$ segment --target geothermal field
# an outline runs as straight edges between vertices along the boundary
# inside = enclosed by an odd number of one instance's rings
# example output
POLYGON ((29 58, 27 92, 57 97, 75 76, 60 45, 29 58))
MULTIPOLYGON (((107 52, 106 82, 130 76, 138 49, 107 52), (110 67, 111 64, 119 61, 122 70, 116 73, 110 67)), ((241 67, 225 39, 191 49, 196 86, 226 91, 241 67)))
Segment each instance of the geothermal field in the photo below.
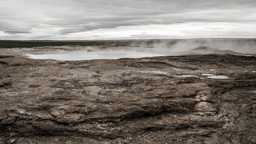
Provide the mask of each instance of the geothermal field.
POLYGON ((78 41, 74 42, 38 41, 0 41, 0 143, 18 143, 37 144, 53 143, 62 144, 66 143, 115 144, 160 144, 183 143, 196 144, 201 143, 218 144, 240 143, 249 144, 256 143, 256 40, 250 39, 195 39, 190 40, 107 41, 95 42, 88 42, 78 41))

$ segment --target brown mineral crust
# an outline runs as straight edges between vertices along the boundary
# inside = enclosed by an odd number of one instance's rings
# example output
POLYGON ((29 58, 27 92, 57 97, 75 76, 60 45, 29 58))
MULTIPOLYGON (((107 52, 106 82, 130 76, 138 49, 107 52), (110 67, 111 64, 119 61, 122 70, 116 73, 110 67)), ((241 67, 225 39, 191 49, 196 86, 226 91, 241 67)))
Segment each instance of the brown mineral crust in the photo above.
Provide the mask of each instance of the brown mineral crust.
POLYGON ((150 143, 154 144, 177 143, 242 143, 247 144, 256 143, 256 72, 256 57, 251 57, 228 55, 192 55, 188 56, 146 58, 134 59, 74 61, 34 60, 20 57, 8 56, 0 56, 0 143, 85 143, 132 143, 137 144, 150 143), (229 79, 210 79, 201 74, 226 75, 229 79), (192 75, 195 77, 181 76, 183 75, 192 75))

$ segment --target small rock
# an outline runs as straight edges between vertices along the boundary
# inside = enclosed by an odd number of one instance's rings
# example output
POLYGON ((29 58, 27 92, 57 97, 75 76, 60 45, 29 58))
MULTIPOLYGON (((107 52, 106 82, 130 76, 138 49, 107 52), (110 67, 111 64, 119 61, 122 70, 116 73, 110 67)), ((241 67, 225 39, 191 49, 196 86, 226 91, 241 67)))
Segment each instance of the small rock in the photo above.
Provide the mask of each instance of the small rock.
POLYGON ((216 110, 216 109, 211 103, 205 102, 201 102, 197 104, 196 103, 195 109, 199 111, 207 112, 211 112, 216 110))
POLYGON ((13 144, 16 143, 16 139, 10 139, 9 142, 9 144, 13 144))

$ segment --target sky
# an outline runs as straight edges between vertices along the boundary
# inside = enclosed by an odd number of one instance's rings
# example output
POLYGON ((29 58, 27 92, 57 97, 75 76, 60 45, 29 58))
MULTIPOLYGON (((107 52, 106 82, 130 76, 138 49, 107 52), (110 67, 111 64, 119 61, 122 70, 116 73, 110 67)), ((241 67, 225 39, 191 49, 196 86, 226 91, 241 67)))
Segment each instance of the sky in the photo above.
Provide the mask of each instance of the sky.
POLYGON ((98 40, 121 39, 169 39, 202 38, 256 38, 256 0, 0 0, 0 39, 19 40, 98 40))

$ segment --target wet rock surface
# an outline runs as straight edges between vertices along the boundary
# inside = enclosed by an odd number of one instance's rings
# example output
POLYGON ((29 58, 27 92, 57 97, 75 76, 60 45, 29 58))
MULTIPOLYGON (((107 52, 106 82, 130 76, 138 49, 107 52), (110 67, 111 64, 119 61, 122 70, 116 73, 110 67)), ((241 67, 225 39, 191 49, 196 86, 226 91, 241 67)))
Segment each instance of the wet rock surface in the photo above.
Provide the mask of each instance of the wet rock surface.
POLYGON ((136 59, 74 61, 34 60, 20 57, 6 56, 0 56, 0 139, 0 143, 93 143, 111 144, 128 143, 140 144, 147 143, 158 144, 175 143, 242 143, 247 144, 256 143, 256 72, 256 57, 250 57, 227 55, 204 55, 192 56, 146 58, 136 59), (204 74, 223 75, 228 79, 210 79, 204 74))

